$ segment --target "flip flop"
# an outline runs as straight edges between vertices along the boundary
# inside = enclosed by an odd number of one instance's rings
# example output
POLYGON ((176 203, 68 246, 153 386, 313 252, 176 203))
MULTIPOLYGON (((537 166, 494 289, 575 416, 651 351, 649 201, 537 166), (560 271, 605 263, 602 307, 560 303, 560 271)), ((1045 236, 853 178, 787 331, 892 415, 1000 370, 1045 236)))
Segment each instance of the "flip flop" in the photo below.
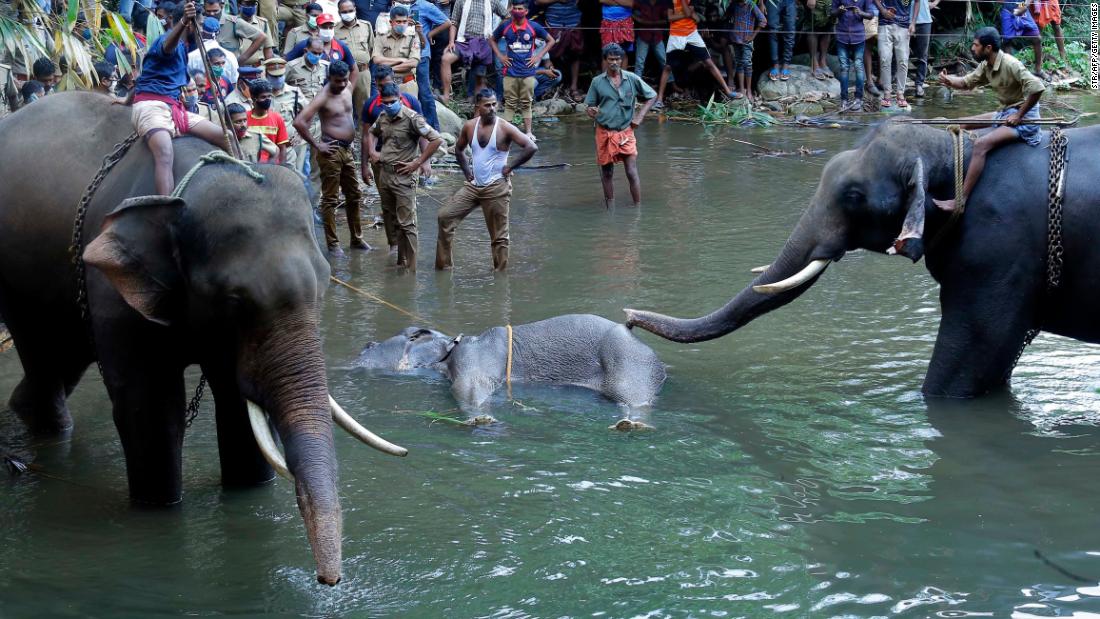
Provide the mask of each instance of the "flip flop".
POLYGON ((737 91, 732 91, 726 95, 728 99, 733 100, 737 100, 742 99, 744 95, 737 91))
POLYGON ((780 80, 783 81, 788 81, 790 77, 791 74, 789 68, 785 68, 781 70, 780 75, 780 80))
POLYGON ((909 107, 907 100, 902 95, 898 95, 896 99, 897 104, 899 108, 909 107))
POLYGON ((886 108, 892 107, 892 103, 889 97, 885 96, 881 99, 880 103, 881 107, 886 108))
POLYGON ((821 69, 814 69, 812 75, 815 79, 819 80, 823 80, 826 79, 824 73, 821 69))
POLYGON ((779 77, 779 70, 773 67, 768 73, 768 77, 770 81, 776 81, 779 77))

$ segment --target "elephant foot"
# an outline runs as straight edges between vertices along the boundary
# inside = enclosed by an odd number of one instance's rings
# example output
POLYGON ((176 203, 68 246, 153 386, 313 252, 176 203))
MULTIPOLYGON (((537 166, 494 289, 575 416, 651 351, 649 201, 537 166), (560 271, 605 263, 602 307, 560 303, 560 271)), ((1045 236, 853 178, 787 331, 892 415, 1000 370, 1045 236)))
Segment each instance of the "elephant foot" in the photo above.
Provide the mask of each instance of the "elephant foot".
POLYGON ((72 429, 73 425, 72 417, 64 403, 64 398, 60 390, 55 394, 43 394, 33 389, 24 378, 16 388, 9 401, 9 407, 28 427, 29 431, 36 435, 56 436, 64 434, 72 429))
POLYGON ((472 427, 487 425, 497 423, 496 419, 489 415, 478 415, 463 422, 464 425, 472 427))
POLYGON ((653 427, 641 421, 625 418, 608 427, 609 430, 616 430, 624 432, 639 430, 652 430, 653 427))

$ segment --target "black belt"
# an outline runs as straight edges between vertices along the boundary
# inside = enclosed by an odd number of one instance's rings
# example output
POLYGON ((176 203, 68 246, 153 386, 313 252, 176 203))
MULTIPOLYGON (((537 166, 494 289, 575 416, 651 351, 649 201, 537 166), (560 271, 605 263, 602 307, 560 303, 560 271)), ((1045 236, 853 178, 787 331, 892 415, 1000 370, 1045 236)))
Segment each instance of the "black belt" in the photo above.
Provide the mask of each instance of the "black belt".
POLYGON ((348 148, 352 145, 351 141, 333 138, 326 135, 322 135, 322 139, 327 143, 342 148, 348 148))

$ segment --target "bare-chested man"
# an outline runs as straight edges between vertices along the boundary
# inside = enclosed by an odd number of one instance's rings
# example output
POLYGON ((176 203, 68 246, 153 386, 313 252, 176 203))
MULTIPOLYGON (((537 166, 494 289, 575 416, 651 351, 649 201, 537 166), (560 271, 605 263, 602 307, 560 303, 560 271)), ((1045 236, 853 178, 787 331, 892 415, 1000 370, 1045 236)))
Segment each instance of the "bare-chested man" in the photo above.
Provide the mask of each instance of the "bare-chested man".
POLYGON ((351 147, 355 132, 352 92, 348 87, 350 68, 345 62, 338 60, 330 63, 328 84, 317 95, 295 118, 293 124, 299 135, 316 150, 321 174, 322 194, 321 205, 326 244, 331 255, 340 257, 343 253, 339 246, 335 223, 335 211, 339 204, 341 188, 345 197, 345 205, 352 249, 371 249, 363 240, 360 222, 360 205, 362 196, 359 186, 358 176, 351 147), (309 127, 314 117, 320 114, 321 138, 320 143, 310 134, 309 127))

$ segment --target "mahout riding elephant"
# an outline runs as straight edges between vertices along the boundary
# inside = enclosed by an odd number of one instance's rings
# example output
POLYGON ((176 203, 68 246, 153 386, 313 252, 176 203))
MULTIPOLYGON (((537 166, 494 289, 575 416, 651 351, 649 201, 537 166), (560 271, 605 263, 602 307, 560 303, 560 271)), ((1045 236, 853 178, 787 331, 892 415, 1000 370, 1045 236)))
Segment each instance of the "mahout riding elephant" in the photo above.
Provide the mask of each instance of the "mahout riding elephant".
POLYGON ((383 341, 367 343, 356 361, 356 366, 374 370, 399 371, 429 370, 441 373, 451 381, 454 395, 464 407, 480 407, 494 393, 509 383, 579 386, 595 391, 628 408, 645 406, 653 402, 666 377, 666 368, 651 348, 639 340, 621 324, 590 314, 569 314, 511 327, 493 327, 476 336, 449 336, 433 329, 410 327, 383 341))
MULTIPOLYGON (((896 244, 899 252, 915 261, 924 255, 929 272, 940 285, 941 324, 922 391, 929 396, 975 397, 1006 383, 1031 328, 1095 343, 1100 342, 1100 218, 1100 126, 1064 131, 1068 140, 1061 241, 1065 257, 1059 285, 1047 293, 1049 134, 1039 148, 1017 143, 994 151, 962 215, 955 221, 931 200, 954 198, 955 176, 952 134, 931 127, 889 122, 876 127, 856 148, 837 154, 827 163, 813 198, 774 263, 721 308, 697 319, 683 319, 627 308, 628 326, 638 326, 676 342, 697 342, 724 336, 762 315, 795 300, 813 284, 829 264, 856 248, 885 253, 896 244)), ((964 143, 966 166, 969 162, 969 145, 964 143)))
MULTIPOLYGON (((298 502, 314 554, 319 582, 334 584, 341 578, 341 514, 332 430, 333 418, 360 438, 399 455, 403 450, 379 440, 353 421, 329 397, 319 327, 319 309, 330 271, 318 248, 308 198, 299 175, 282 167, 217 161, 197 168, 179 197, 148 196, 153 190, 153 158, 139 140, 107 175, 89 203, 81 235, 86 266, 87 321, 78 302, 78 280, 69 249, 79 200, 107 154, 131 133, 130 109, 93 93, 63 93, 49 97, 0 121, 0 314, 10 330, 25 374, 10 398, 10 406, 37 433, 59 433, 72 426, 66 400, 89 365, 99 361, 125 456, 131 498, 136 502, 164 505, 181 501, 181 453, 185 427, 184 368, 199 363, 213 391, 222 482, 226 486, 248 486, 271 480, 273 466, 294 479, 298 502), (275 446, 264 410, 285 448, 285 462, 275 446)), ((175 179, 183 179, 212 148, 200 139, 175 139, 175 179)))

